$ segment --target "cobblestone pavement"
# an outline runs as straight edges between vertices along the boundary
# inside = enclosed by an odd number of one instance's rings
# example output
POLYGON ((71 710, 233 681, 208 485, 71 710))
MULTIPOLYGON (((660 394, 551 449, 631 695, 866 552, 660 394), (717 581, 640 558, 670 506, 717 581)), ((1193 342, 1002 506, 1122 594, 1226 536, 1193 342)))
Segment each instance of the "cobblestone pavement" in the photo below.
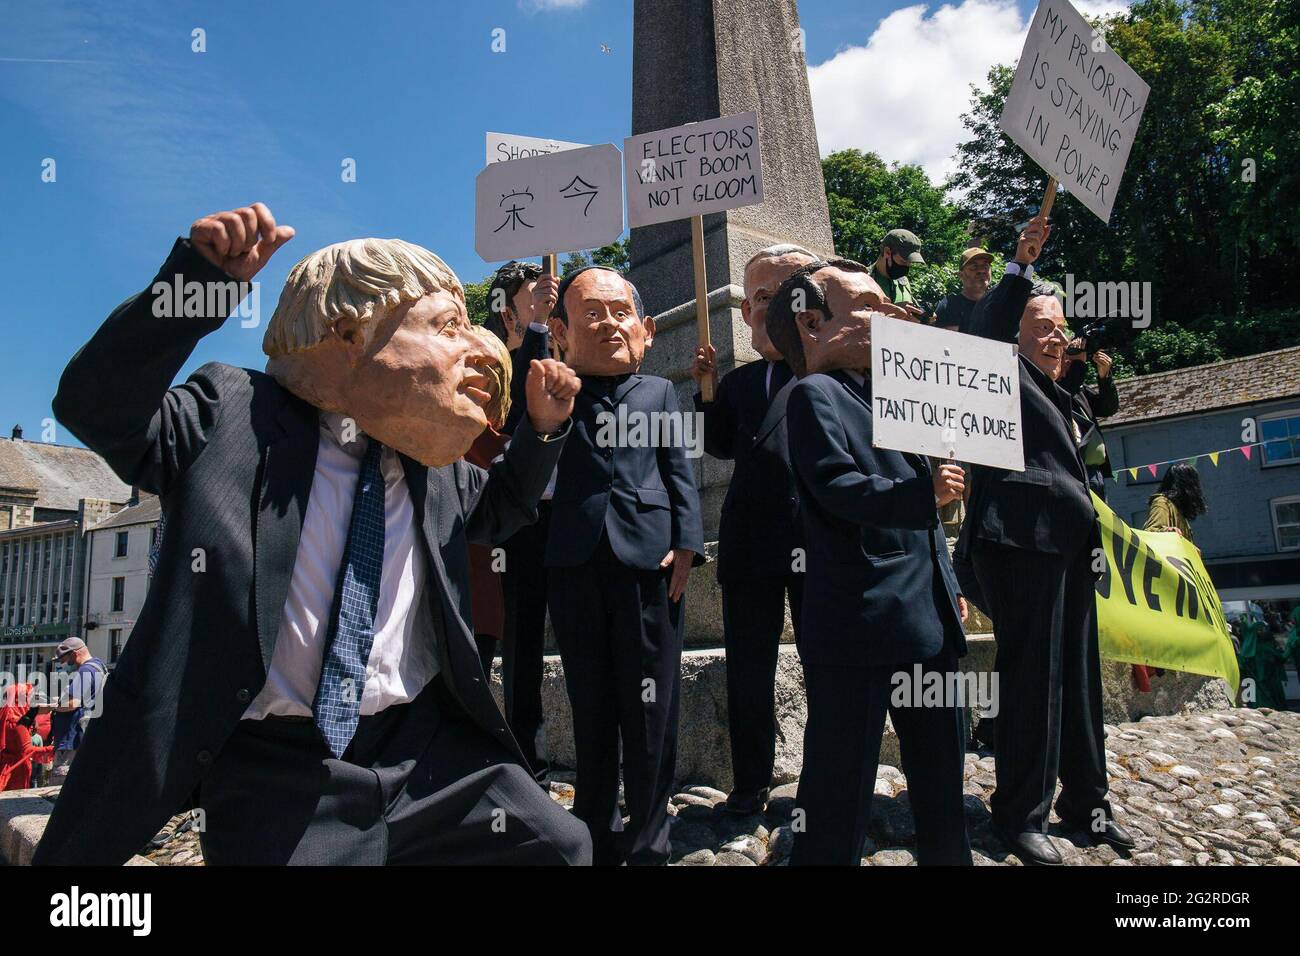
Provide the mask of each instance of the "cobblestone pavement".
MULTIPOLYGON (((1300 714, 1263 710, 1237 710, 1158 717, 1106 727, 1107 763, 1116 818, 1139 838, 1133 853, 1124 855, 1105 845, 1093 846, 1085 834, 1067 831, 1054 822, 1050 834, 1069 865, 1300 865, 1300 714)), ((774 789, 766 813, 737 818, 719 807, 726 794, 706 786, 688 786, 671 798, 673 865, 785 865, 792 838, 789 825, 797 784, 790 783, 774 789)), ((894 767, 882 766, 879 771, 865 866, 913 864, 914 830, 904 775, 894 767)), ((989 830, 988 798, 995 785, 993 756, 972 752, 966 757, 965 778, 967 817, 976 865, 1021 865, 989 830)), ((191 830, 146 855, 163 865, 202 865, 197 835, 191 830)), ((550 784, 552 797, 563 805, 572 806, 572 774, 559 774, 550 784)), ((186 818, 175 817, 169 830, 186 818)))

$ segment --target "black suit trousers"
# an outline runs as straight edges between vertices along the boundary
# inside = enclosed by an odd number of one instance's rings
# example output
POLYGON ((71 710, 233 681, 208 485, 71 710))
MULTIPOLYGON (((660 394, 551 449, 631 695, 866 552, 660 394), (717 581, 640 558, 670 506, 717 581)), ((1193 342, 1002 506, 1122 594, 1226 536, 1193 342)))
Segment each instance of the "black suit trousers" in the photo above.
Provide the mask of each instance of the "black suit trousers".
POLYGON ((792 574, 784 578, 749 577, 721 583, 727 687, 728 717, 734 793, 745 795, 756 794, 770 787, 776 747, 775 680, 787 593, 797 641, 802 607, 803 574, 792 574))
MULTIPOLYGON (((913 675, 913 663, 869 666, 804 665, 808 713, 804 743, 804 763, 795 806, 804 813, 802 830, 795 833, 790 865, 859 865, 867 833, 886 712, 890 715, 899 740, 901 760, 915 822, 918 865, 968 865, 972 862, 965 822, 963 798, 964 744, 962 710, 947 699, 944 706, 895 706, 891 699, 895 672, 913 675)), ((957 671, 957 655, 949 649, 922 663, 922 675, 934 671, 944 675, 957 671)))
POLYGON ((506 570, 503 583, 506 609, 505 635, 502 647, 502 679, 507 722, 535 776, 542 778, 548 770, 542 697, 543 666, 547 604, 547 572, 544 566, 544 556, 550 524, 551 505, 548 499, 538 502, 538 521, 520 529, 506 543, 506 570))
POLYGON ((581 566, 550 569, 549 608, 564 666, 567 691, 572 707, 577 768, 574 814, 590 828, 595 864, 663 864, 670 852, 667 806, 675 769, 682 646, 683 602, 671 603, 666 596, 670 570, 646 571, 628 567, 617 560, 604 536, 591 559, 581 566), (625 831, 618 806, 620 737, 622 745, 622 776, 630 823, 625 831))
POLYGON ((1062 785, 1056 812, 1072 824, 1090 824, 1098 812, 1108 818, 1101 682, 1095 606, 1096 600, 1090 550, 1084 548, 1071 558, 978 541, 973 549, 972 564, 987 602, 996 638, 999 712, 995 747, 997 787, 990 801, 994 825, 1012 832, 1046 831, 1058 774, 1062 785))
POLYGON ((278 718, 241 721, 200 785, 198 802, 206 818, 200 845, 209 865, 590 864, 590 846, 586 830, 541 790, 512 754, 489 737, 457 709, 436 679, 413 701, 361 718, 355 736, 340 760, 332 757, 312 719, 278 718))

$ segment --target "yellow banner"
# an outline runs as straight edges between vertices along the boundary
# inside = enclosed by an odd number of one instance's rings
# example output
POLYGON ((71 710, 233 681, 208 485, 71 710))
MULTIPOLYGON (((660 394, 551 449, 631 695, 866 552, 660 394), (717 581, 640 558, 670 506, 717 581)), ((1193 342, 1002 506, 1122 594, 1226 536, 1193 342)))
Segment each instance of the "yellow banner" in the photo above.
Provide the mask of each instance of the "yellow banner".
POLYGON ((1127 525, 1093 493, 1107 566, 1096 586, 1099 646, 1102 658, 1224 678, 1232 688, 1234 697, 1240 680, 1236 656, 1219 599, 1196 547, 1175 532, 1136 531, 1127 525))

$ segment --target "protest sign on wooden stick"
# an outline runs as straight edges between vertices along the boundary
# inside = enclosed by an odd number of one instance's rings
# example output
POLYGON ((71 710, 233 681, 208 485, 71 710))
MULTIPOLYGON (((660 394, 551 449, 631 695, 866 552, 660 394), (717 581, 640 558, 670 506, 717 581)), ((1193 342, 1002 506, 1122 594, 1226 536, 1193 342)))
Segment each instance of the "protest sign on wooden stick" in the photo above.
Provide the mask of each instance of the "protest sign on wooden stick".
MULTIPOLYGON (((692 224, 692 246, 699 345, 710 344, 707 276, 703 224, 704 215, 762 202, 763 190, 759 133, 756 112, 744 113, 628 137, 623 145, 629 226, 636 227, 689 218, 692 224)), ((713 401, 712 378, 706 378, 701 387, 704 401, 713 401)))

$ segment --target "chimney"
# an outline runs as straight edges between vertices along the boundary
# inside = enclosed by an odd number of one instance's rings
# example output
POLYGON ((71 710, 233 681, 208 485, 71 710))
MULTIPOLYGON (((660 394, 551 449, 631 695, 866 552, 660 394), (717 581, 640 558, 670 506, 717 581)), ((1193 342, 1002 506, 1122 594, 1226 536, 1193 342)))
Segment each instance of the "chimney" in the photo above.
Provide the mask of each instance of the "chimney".
POLYGON ((12 429, 11 438, 14 440, 22 440, 23 434, 23 430, 21 425, 15 424, 12 429))

